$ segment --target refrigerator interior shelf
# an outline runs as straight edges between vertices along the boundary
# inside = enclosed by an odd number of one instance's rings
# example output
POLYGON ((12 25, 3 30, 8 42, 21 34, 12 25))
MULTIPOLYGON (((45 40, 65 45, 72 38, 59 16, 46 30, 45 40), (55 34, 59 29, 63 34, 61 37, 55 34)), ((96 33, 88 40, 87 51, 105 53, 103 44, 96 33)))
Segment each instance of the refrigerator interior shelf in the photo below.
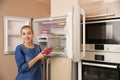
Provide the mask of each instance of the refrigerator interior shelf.
POLYGON ((47 55, 49 56, 58 56, 67 55, 63 52, 51 52, 51 53, 47 55))
POLYGON ((38 38, 38 42, 47 42, 49 38, 50 39, 56 39, 54 38, 58 39, 56 38, 61 39, 66 39, 66 37, 64 36, 39 36, 38 38))
POLYGON ((65 52, 51 52, 51 54, 65 54, 65 52))

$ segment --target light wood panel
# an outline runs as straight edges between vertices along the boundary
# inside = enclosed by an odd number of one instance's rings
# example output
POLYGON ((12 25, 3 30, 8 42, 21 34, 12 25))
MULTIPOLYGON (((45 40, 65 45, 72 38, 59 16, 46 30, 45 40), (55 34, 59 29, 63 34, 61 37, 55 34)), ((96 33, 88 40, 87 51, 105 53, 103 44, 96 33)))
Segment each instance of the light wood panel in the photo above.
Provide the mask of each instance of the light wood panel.
POLYGON ((69 11, 71 11, 73 6, 74 0, 51 0, 51 15, 52 17, 57 16, 67 15, 69 11))
POLYGON ((50 75, 51 79, 49 80, 71 80, 72 75, 71 77, 72 71, 71 73, 72 68, 70 67, 72 67, 71 60, 67 58, 64 58, 60 57, 62 58, 58 57, 54 57, 56 58, 51 58, 51 74, 50 75))

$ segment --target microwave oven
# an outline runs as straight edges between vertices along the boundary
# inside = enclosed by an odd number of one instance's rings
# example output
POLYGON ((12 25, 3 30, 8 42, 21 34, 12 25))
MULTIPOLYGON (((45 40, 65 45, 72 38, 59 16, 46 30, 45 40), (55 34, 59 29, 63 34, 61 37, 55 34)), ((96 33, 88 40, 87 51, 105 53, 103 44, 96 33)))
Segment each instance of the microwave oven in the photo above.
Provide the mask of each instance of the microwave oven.
POLYGON ((117 19, 110 19, 98 20, 90 21, 86 21, 86 31, 85 29, 86 33, 86 51, 98 51, 113 52, 120 52, 120 18, 115 18, 117 19))

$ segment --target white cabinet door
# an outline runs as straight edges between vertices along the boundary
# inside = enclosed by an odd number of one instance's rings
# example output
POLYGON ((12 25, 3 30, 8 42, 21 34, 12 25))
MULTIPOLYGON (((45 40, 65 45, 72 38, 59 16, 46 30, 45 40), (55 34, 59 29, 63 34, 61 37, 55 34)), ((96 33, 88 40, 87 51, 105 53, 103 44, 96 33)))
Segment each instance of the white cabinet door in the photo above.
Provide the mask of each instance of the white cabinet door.
POLYGON ((31 19, 27 18, 20 17, 6 16, 4 18, 4 54, 14 54, 15 49, 17 45, 22 43, 22 40, 20 36, 20 30, 22 26, 26 25, 30 25, 31 21, 31 19))

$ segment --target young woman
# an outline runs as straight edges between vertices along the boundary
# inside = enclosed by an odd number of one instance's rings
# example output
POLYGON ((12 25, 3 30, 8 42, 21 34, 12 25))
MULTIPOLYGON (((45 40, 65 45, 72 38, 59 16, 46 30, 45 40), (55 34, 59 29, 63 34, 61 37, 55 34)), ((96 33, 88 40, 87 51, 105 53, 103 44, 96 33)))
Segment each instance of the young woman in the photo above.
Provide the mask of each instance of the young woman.
POLYGON ((41 60, 47 55, 45 54, 41 54, 46 50, 45 48, 42 52, 40 46, 36 44, 32 44, 34 43, 32 41, 34 36, 33 29, 29 26, 23 26, 21 29, 20 34, 21 32, 21 36, 23 40, 23 43, 17 46, 15 52, 15 58, 18 69, 18 74, 16 78, 16 80, 41 80, 41 60))

